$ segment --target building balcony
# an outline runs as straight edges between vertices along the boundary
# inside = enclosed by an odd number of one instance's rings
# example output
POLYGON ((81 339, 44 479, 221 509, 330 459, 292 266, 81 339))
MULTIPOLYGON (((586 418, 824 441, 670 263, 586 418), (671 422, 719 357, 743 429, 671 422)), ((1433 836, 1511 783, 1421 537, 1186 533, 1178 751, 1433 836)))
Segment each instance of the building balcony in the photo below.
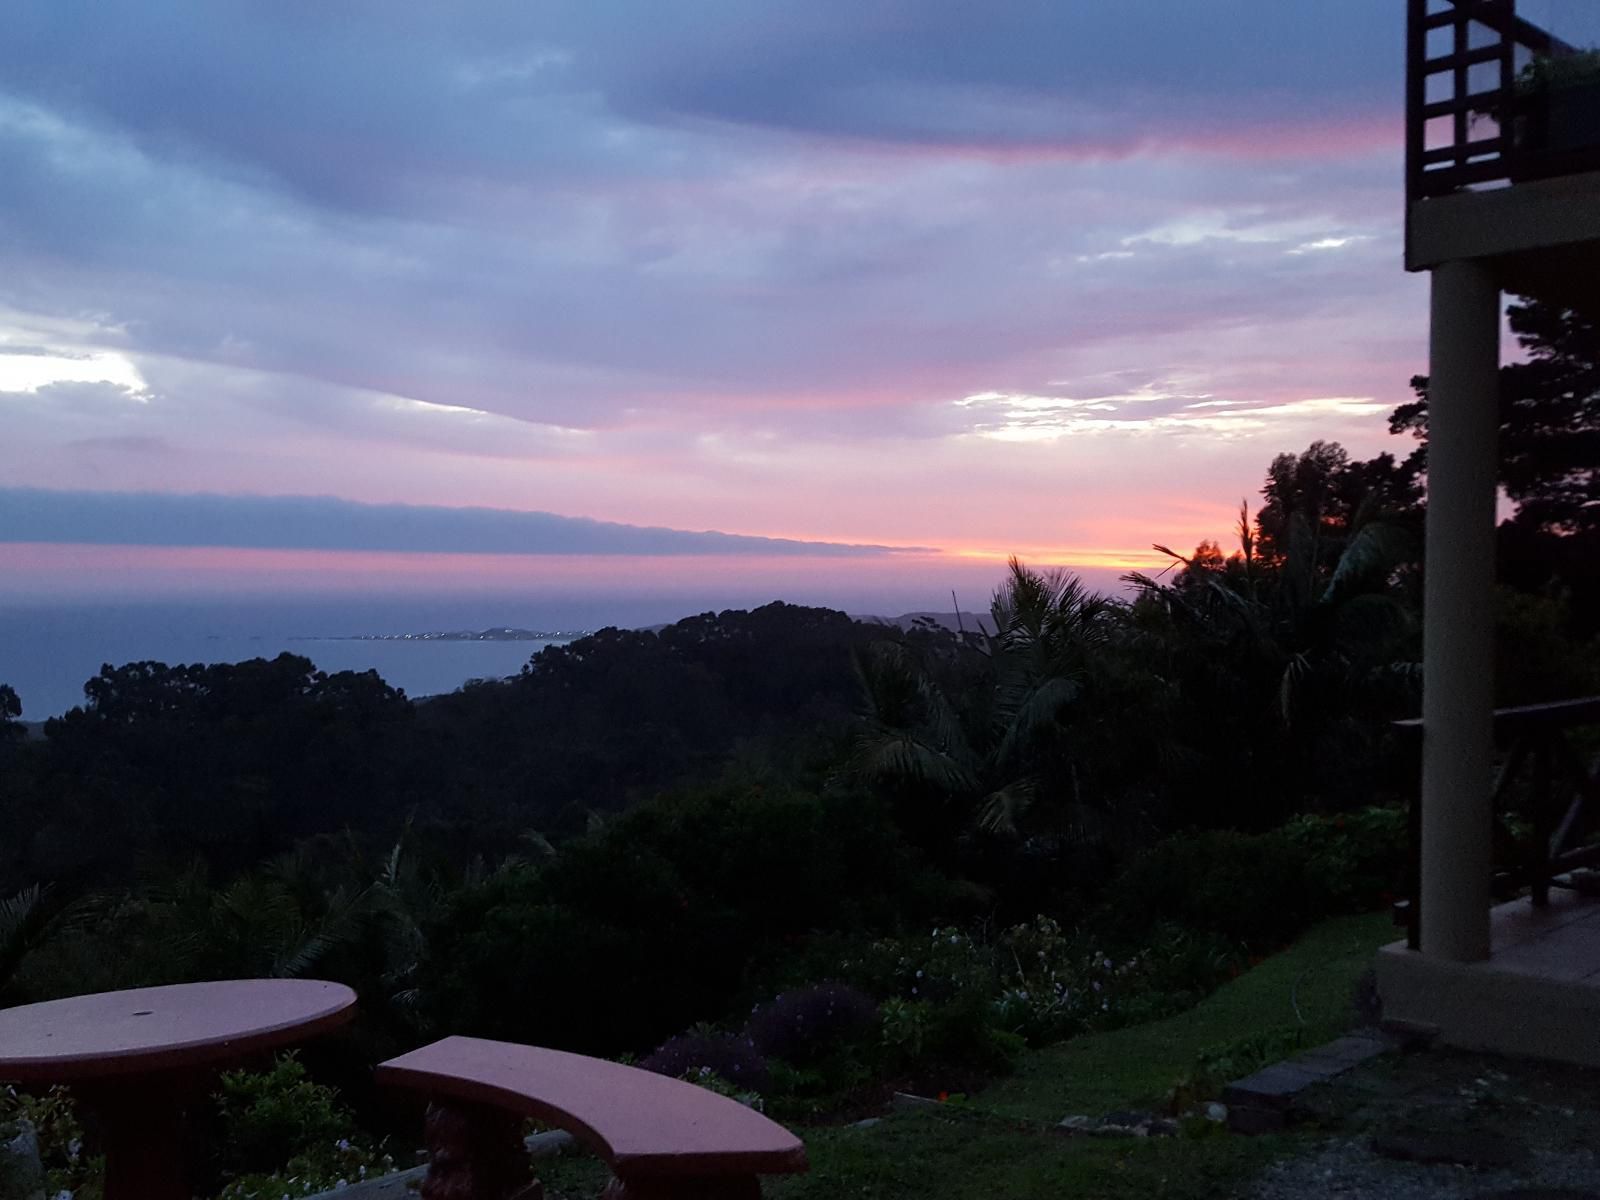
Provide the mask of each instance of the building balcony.
POLYGON ((1406 266, 1423 271, 1452 260, 1475 259, 1491 265, 1504 290, 1583 308, 1595 304, 1595 280, 1600 277, 1600 52, 1581 49, 1520 16, 1516 0, 1410 0, 1408 41, 1406 266))

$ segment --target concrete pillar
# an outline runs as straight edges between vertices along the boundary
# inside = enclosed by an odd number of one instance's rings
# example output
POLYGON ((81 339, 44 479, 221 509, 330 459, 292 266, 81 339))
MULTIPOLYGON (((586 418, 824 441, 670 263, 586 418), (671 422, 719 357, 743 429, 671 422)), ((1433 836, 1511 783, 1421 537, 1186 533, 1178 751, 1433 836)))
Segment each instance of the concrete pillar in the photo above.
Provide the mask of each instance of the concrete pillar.
POLYGON ((1466 963, 1488 957, 1492 832, 1492 767, 1494 530, 1496 525, 1500 295, 1496 280, 1482 264, 1454 260, 1432 271, 1425 591, 1420 946, 1425 955, 1466 963))

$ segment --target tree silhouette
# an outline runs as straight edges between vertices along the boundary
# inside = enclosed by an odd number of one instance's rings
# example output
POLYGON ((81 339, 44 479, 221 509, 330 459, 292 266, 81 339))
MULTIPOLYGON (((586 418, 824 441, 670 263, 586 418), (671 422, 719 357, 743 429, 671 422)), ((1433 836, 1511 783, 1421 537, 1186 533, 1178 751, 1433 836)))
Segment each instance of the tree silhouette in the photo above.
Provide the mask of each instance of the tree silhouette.
POLYGON ((10 685, 0 684, 0 741, 20 735, 25 731, 19 722, 23 710, 20 699, 15 691, 10 685))
MULTIPOLYGON (((1587 314, 1529 299, 1508 308, 1509 325, 1529 359, 1503 366, 1500 373, 1500 482, 1517 508, 1516 521, 1528 530, 1560 534, 1600 532, 1600 326, 1587 314)), ((1411 432, 1426 445, 1428 428, 1428 378, 1420 375, 1411 381, 1418 399, 1396 409, 1391 418, 1391 432, 1411 432)))
POLYGON ((911 648, 898 642, 874 643, 856 658, 864 705, 852 766, 856 775, 867 782, 923 790, 925 803, 949 805, 957 823, 971 819, 987 831, 1012 835, 1023 831, 1025 817, 1041 807, 1053 826, 1090 824, 1074 769, 1066 715, 1082 695, 1116 620, 1116 607, 1067 572, 1037 572, 1012 559, 1006 580, 996 592, 990 610, 996 632, 969 641, 967 655, 980 650, 984 658, 981 685, 947 690, 911 648))

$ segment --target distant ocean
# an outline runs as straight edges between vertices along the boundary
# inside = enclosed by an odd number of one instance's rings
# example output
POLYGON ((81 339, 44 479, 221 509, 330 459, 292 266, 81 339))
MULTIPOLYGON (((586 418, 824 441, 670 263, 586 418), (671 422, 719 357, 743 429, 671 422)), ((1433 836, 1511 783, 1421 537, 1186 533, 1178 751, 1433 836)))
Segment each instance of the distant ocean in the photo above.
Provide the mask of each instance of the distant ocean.
POLYGON ((235 662, 289 652, 307 657, 326 672, 375 669, 389 683, 414 697, 451 692, 470 679, 512 676, 547 642, 350 640, 364 635, 394 635, 440 631, 473 631, 496 627, 569 632, 615 624, 633 626, 672 620, 682 615, 680 600, 670 608, 650 603, 529 605, 528 600, 479 598, 446 600, 298 599, 280 601, 143 602, 123 604, 0 605, 0 682, 13 686, 23 702, 23 720, 40 721, 83 702, 83 684, 103 665, 153 659, 170 664, 235 662))

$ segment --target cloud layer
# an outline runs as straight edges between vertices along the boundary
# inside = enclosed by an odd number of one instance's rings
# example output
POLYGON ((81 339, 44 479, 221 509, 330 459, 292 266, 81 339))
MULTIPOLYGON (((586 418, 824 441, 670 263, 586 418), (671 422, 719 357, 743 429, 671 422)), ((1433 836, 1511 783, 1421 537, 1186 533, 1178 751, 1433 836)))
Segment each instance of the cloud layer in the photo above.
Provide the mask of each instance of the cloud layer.
POLYGON ((1367 453, 1385 441, 1383 417, 1424 363, 1424 291, 1399 268, 1402 7, 1388 0, 1286 5, 1283 0, 885 3, 542 3, 101 5, 37 0, 8 15, 0 56, 0 480, 35 489, 337 496, 370 503, 581 513, 605 521, 842 543, 908 544, 1097 561, 1223 530, 1273 454, 1327 436, 1367 453))
POLYGON ((924 549, 790 540, 634 526, 544 513, 488 509, 364 504, 330 497, 133 493, 0 488, 0 542, 159 547, 198 547, 462 554, 680 556, 684 555, 869 557, 901 552, 928 552, 924 549))

